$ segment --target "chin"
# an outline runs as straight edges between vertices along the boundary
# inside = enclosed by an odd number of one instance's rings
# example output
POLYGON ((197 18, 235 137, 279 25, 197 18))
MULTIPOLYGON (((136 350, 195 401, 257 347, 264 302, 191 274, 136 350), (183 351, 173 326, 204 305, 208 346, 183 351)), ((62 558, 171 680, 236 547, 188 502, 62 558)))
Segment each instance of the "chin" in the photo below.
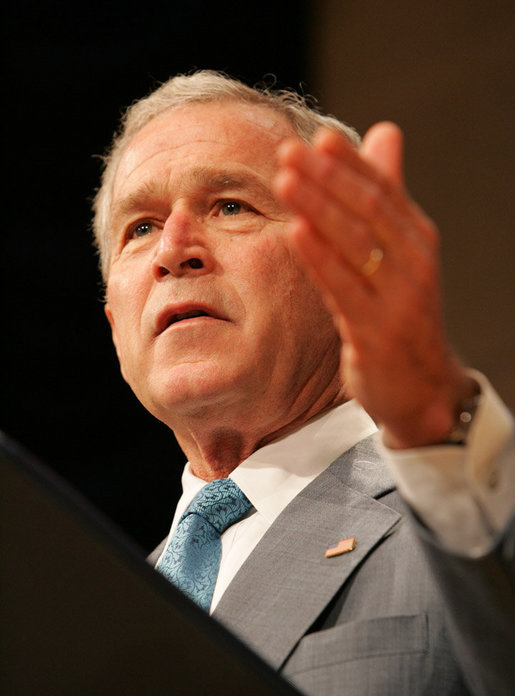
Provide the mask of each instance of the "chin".
POLYGON ((241 382, 232 370, 230 374, 219 367, 204 363, 182 365, 175 368, 165 376, 155 380, 154 388, 150 390, 147 398, 141 400, 145 407, 157 418, 168 424, 177 416, 181 417, 198 415, 207 409, 214 406, 220 407, 229 403, 236 398, 235 385, 241 382))

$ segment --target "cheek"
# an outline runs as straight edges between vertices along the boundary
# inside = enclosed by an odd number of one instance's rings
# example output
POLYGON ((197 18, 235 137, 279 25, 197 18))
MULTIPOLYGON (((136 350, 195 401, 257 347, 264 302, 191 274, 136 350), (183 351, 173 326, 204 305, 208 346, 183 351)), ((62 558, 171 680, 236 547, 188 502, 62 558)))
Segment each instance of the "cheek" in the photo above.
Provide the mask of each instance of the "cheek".
POLYGON ((107 292, 108 303, 112 314, 118 351, 124 357, 139 334, 140 323, 146 295, 144 291, 138 284, 121 277, 115 276, 109 281, 107 292))
POLYGON ((285 244, 278 244, 276 235, 273 239, 266 239, 247 256, 240 255, 238 263, 238 274, 241 279, 240 287, 244 296, 244 303, 247 308, 251 307, 268 323, 280 330, 291 331, 297 334, 306 332, 310 323, 326 317, 327 313, 318 292, 303 270, 296 257, 285 244))
POLYGON ((263 235, 259 240, 259 244, 253 243, 249 251, 241 253, 236 256, 236 267, 241 277, 246 279, 248 286, 260 291, 273 295, 275 290, 281 288, 291 288, 293 284, 298 284, 300 279, 304 277, 294 255, 281 237, 275 234, 273 236, 263 235))

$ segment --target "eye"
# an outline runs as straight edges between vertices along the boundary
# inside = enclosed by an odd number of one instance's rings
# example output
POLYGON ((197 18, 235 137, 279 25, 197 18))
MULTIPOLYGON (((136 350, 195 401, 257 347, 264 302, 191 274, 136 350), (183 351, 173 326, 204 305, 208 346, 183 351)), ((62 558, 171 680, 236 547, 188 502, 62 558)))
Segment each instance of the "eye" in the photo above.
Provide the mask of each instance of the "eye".
POLYGON ((214 208, 215 215, 220 215, 225 217, 236 216, 247 214, 259 215, 259 212, 250 204, 244 201, 235 199, 223 199, 216 202, 215 209, 214 208))
POLYGON ((132 231, 132 236, 137 237, 141 237, 146 235, 152 232, 154 225, 150 222, 146 221, 135 225, 132 231))
POLYGON ((143 237, 149 234, 153 231, 155 227, 154 223, 148 220, 144 220, 131 225, 127 230, 126 239, 129 240, 143 237))
POLYGON ((222 203, 220 209, 222 214, 226 216, 236 215, 241 212, 243 207, 241 203, 237 201, 226 201, 222 203))

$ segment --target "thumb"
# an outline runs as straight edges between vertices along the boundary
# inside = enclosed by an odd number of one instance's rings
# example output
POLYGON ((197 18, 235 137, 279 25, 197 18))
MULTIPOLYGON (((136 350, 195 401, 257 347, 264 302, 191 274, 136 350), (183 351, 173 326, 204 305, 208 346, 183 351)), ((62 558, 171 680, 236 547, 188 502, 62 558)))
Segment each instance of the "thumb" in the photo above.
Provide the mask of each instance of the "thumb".
POLYGON ((380 122, 371 127, 365 135, 360 150, 361 155, 367 162, 373 166, 389 179, 401 186, 403 185, 403 134, 399 127, 395 124, 391 122, 380 122))

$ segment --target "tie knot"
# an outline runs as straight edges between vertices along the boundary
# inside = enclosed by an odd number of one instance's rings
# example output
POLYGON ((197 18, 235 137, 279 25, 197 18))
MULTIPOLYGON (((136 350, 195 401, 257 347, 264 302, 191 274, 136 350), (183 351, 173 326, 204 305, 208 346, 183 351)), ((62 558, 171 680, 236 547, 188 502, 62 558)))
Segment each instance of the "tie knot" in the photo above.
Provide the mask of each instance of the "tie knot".
POLYGON ((181 518, 180 523, 190 514, 197 514, 207 521, 221 534, 230 526, 242 518, 252 506, 249 500, 237 485, 229 478, 211 481, 197 494, 188 508, 181 518))

